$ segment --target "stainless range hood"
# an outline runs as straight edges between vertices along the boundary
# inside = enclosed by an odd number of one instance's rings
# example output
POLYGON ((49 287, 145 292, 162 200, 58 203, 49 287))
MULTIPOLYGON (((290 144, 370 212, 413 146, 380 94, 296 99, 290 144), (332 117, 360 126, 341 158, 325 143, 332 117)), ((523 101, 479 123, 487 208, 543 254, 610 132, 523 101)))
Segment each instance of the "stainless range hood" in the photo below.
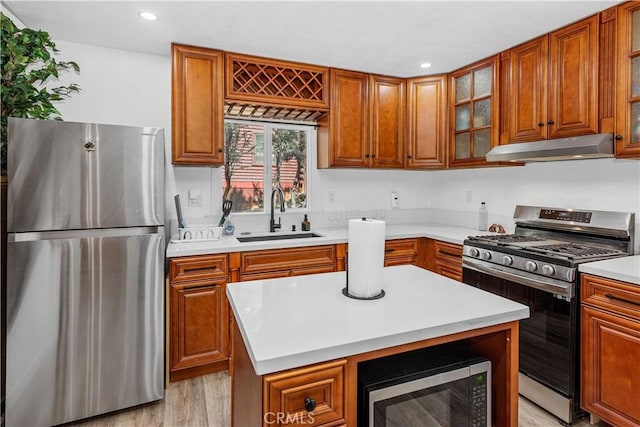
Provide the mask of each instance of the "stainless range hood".
POLYGON ((514 143, 495 147, 487 153, 486 158, 488 162, 534 162, 568 160, 591 158, 609 158, 614 157, 614 149, 613 132, 575 137, 523 143, 514 143))

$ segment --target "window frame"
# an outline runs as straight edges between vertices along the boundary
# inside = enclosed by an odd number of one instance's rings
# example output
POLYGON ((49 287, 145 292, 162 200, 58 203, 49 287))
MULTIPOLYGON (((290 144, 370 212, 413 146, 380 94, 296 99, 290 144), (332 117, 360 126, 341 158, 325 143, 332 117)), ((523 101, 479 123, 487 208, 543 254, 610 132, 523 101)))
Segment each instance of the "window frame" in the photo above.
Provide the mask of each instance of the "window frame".
MULTIPOLYGON (((263 161, 261 165, 254 162, 254 166, 263 166, 263 188, 265 191, 264 195, 263 210, 237 212, 233 212, 233 215, 252 215, 269 214, 271 207, 272 172, 273 168, 272 129, 286 129, 306 132, 306 162, 305 169, 306 207, 302 208, 286 208, 286 212, 306 213, 311 211, 312 201, 312 196, 311 192, 312 186, 312 169, 316 161, 317 125, 312 123, 305 124, 260 120, 253 119, 247 120, 225 117, 224 123, 235 123, 243 125, 260 125, 264 127, 263 161)), ((224 180, 219 183, 222 195, 224 180)), ((252 157, 252 163, 255 159, 255 151, 252 157)))

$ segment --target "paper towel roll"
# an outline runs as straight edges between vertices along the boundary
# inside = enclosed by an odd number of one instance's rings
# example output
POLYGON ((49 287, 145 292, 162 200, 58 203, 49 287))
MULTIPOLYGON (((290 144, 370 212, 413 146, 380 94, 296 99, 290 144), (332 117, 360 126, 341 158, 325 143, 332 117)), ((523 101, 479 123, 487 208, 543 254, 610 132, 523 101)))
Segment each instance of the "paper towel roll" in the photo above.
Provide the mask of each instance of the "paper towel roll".
POLYGON ((382 293, 382 270, 384 266, 385 221, 362 219, 349 219, 348 232, 348 293, 353 296, 361 298, 370 298, 382 293))

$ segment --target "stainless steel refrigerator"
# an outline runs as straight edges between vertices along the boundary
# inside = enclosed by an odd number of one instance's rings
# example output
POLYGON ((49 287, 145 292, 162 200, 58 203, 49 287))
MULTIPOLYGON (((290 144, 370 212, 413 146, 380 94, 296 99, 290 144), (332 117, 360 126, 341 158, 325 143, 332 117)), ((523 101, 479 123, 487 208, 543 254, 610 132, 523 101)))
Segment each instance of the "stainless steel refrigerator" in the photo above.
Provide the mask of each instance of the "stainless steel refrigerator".
POLYGON ((8 169, 8 225, 6 339, 6 426, 40 426, 60 424, 163 398, 164 380, 164 136, 163 129, 9 118, 8 169))

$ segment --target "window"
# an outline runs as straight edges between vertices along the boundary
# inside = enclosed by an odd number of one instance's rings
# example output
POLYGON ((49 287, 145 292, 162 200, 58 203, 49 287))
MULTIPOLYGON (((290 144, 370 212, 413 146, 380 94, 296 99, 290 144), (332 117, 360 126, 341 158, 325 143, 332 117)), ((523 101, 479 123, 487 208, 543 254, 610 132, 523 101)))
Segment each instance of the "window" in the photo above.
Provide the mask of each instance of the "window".
POLYGON ((263 212, 270 207, 268 201, 265 205, 265 199, 270 200, 271 191, 278 186, 283 190, 286 209, 308 209, 309 187, 308 178, 310 145, 315 143, 315 130, 314 126, 252 122, 237 120, 225 120, 225 163, 222 169, 222 200, 232 200, 232 212, 263 212))

